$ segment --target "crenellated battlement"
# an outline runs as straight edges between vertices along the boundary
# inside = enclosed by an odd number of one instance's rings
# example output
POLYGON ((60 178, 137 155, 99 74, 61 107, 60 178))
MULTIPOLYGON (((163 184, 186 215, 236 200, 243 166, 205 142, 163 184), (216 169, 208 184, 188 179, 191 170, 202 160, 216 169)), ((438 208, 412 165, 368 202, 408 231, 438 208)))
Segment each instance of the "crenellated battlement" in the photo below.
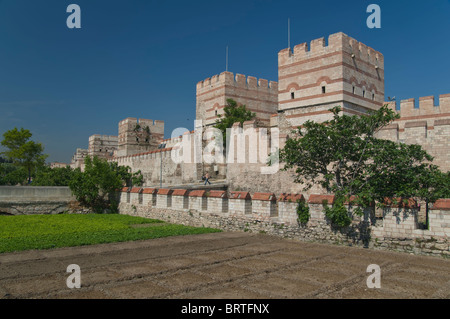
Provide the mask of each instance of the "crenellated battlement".
POLYGON ((274 81, 269 81, 265 79, 258 79, 252 76, 247 76, 240 74, 235 74, 226 71, 219 74, 206 79, 197 83, 197 94, 199 91, 206 91, 212 88, 216 88, 219 86, 230 85, 236 87, 248 89, 265 89, 272 90, 276 93, 278 89, 278 83, 274 81))
POLYGON ((149 126, 149 128, 156 128, 160 127, 164 128, 164 121, 158 120, 144 119, 140 119, 129 117, 119 122, 119 127, 127 126, 128 127, 133 128, 138 124, 141 126, 149 126))
POLYGON ((279 67, 313 58, 330 54, 337 52, 341 52, 346 55, 354 59, 368 63, 379 69, 384 69, 384 58, 381 53, 341 32, 330 35, 327 42, 324 37, 310 41, 309 46, 306 42, 294 46, 293 50, 286 48, 278 52, 279 67))
POLYGON ((197 83, 196 98, 197 105, 196 110, 196 118, 202 120, 206 125, 210 125, 214 124, 219 115, 222 115, 228 99, 232 99, 241 105, 246 105, 247 109, 255 113, 258 120, 264 125, 269 124, 269 115, 277 111, 278 105, 278 82, 259 79, 253 76, 248 76, 241 74, 234 74, 230 72, 223 72, 218 74, 197 83))
POLYGON ((116 142, 117 144, 118 136, 106 135, 94 134, 89 137, 89 142, 99 141, 116 142))
POLYGON ((419 97, 418 104, 414 98, 406 99, 400 101, 399 109, 397 109, 397 103, 394 101, 385 102, 387 103, 391 109, 395 110, 400 113, 403 118, 407 117, 428 116, 433 115, 450 113, 450 94, 439 95, 438 101, 436 101, 434 96, 419 97))

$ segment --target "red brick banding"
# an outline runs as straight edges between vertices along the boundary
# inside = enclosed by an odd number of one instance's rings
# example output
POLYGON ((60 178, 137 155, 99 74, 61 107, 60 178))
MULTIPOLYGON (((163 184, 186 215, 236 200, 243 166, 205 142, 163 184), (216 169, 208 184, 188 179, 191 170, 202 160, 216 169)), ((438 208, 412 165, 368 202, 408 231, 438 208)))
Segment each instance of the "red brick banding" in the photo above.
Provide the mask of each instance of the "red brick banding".
POLYGON ((339 91, 335 91, 321 94, 317 94, 298 98, 279 101, 279 104, 283 104, 301 101, 309 100, 313 99, 326 97, 340 95, 344 95, 356 98, 360 100, 365 101, 371 104, 378 106, 382 106, 384 104, 381 102, 377 102, 368 98, 367 98, 354 94, 348 92, 343 90, 337 90, 339 91))
MULTIPOLYGON (((437 118, 450 116, 450 113, 439 113, 437 114, 420 115, 414 116, 407 116, 403 117, 403 116, 399 119, 394 120, 396 121, 402 121, 415 120, 424 119, 437 118)), ((435 125, 434 123, 435 126, 439 125, 446 125, 450 124, 450 123, 446 122, 447 120, 448 119, 444 119, 442 120, 435 120, 435 125), (438 124, 440 123, 442 123, 439 121, 443 121, 442 124, 438 124), (436 124, 436 122, 439 123, 437 124, 436 124)), ((400 115, 402 111, 403 110, 400 110, 400 115)))
MULTIPOLYGON (((247 121, 243 122, 243 125, 252 125, 256 123, 256 120, 249 120, 251 121, 247 121)), ((270 112, 265 112, 268 113, 270 112)))
MULTIPOLYGON (((292 88, 294 88, 298 91, 311 88, 318 87, 322 81, 326 82, 328 84, 332 84, 341 82, 345 82, 359 88, 363 88, 363 86, 367 86, 368 84, 364 81, 363 80, 360 84, 356 83, 359 82, 353 77, 349 80, 345 78, 341 78, 331 79, 328 77, 324 76, 320 78, 314 83, 308 84, 300 87, 299 85, 293 82, 289 84, 285 90, 280 90, 279 93, 289 93, 292 88), (351 80, 354 79, 353 81, 351 80)), ((373 89, 374 90, 376 94, 384 94, 384 92, 379 92, 379 91, 374 84, 370 84, 369 91, 373 89)))
POLYGON ((386 126, 380 129, 382 130, 386 130, 393 129, 397 130, 399 126, 397 125, 399 124, 391 124, 386 126))
POLYGON ((422 127, 426 127, 427 125, 427 121, 416 121, 412 122, 409 122, 405 123, 405 128, 422 127))
POLYGON ((434 126, 449 125, 450 125, 450 119, 442 119, 440 120, 435 120, 434 125, 434 126))
MULTIPOLYGON (((351 57, 351 54, 347 52, 343 51, 338 51, 312 58, 307 59, 303 59, 302 61, 292 63, 279 66, 279 70, 291 67, 293 67, 308 63, 313 62, 327 58, 337 55, 346 55, 350 57, 359 63, 363 63, 372 68, 373 64, 366 61, 365 61, 358 57, 351 57)), ((279 51, 279 55, 282 52, 286 50, 286 49, 279 51)), ((381 68, 378 69, 380 70, 385 71, 381 68)), ((304 44, 299 44, 299 46, 300 46, 304 44)), ((295 53, 292 54, 295 56, 295 53)))
MULTIPOLYGON (((319 67, 309 69, 289 74, 281 76, 279 76, 278 80, 280 81, 293 77, 297 77, 302 76, 309 73, 317 72, 329 69, 339 67, 337 68, 345 67, 363 74, 378 81, 380 80, 378 77, 373 74, 363 71, 358 69, 354 66, 345 62, 338 62, 336 63, 335 63, 319 67)), ((279 67, 279 69, 286 67, 288 68, 294 66, 293 64, 279 67)))

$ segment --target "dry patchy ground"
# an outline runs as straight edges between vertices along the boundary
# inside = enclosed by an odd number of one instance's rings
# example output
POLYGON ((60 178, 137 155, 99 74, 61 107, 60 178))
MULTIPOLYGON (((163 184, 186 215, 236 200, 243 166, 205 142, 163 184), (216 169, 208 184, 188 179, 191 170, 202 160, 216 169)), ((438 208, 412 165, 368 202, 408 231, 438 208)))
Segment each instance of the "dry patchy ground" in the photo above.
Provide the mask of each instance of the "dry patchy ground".
POLYGON ((450 260, 438 258, 359 248, 301 242, 259 234, 230 232, 183 236, 142 241, 14 253, 0 254, 0 298, 88 298, 93 299, 138 298, 247 299, 291 298, 295 299, 318 298, 431 298, 448 299, 450 295, 450 260), (69 275, 66 271, 69 264, 78 264, 81 270, 81 288, 69 289, 65 283, 69 275), (381 266, 381 288, 368 288, 366 282, 368 275, 367 268, 371 263, 381 266))

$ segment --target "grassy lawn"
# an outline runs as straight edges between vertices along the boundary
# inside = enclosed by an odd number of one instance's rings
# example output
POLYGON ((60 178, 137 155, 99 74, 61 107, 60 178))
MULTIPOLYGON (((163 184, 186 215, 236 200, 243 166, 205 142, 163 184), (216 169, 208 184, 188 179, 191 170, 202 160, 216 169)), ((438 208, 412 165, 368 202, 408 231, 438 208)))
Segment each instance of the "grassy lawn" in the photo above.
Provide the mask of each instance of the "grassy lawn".
POLYGON ((47 249, 59 247, 66 247, 128 241, 141 240, 172 236, 218 232, 219 230, 210 228, 186 226, 166 223, 158 220, 117 214, 89 214, 85 215, 71 214, 61 214, 57 215, 31 215, 9 216, 0 216, 0 253, 36 249, 47 249))

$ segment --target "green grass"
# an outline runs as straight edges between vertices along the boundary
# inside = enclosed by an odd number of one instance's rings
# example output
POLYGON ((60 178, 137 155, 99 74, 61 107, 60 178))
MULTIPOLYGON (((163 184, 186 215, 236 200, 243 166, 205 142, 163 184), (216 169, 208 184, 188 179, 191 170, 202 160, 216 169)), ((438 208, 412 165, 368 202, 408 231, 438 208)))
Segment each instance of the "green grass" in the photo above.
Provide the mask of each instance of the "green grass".
POLYGON ((172 236, 218 232, 219 230, 210 228, 198 227, 193 227, 167 223, 157 220, 125 215, 113 214, 60 214, 58 215, 31 215, 9 216, 0 216, 0 253, 37 249, 48 249, 60 247, 68 247, 106 243, 141 240, 172 236), (154 224, 149 227, 133 227, 141 224, 154 224))

